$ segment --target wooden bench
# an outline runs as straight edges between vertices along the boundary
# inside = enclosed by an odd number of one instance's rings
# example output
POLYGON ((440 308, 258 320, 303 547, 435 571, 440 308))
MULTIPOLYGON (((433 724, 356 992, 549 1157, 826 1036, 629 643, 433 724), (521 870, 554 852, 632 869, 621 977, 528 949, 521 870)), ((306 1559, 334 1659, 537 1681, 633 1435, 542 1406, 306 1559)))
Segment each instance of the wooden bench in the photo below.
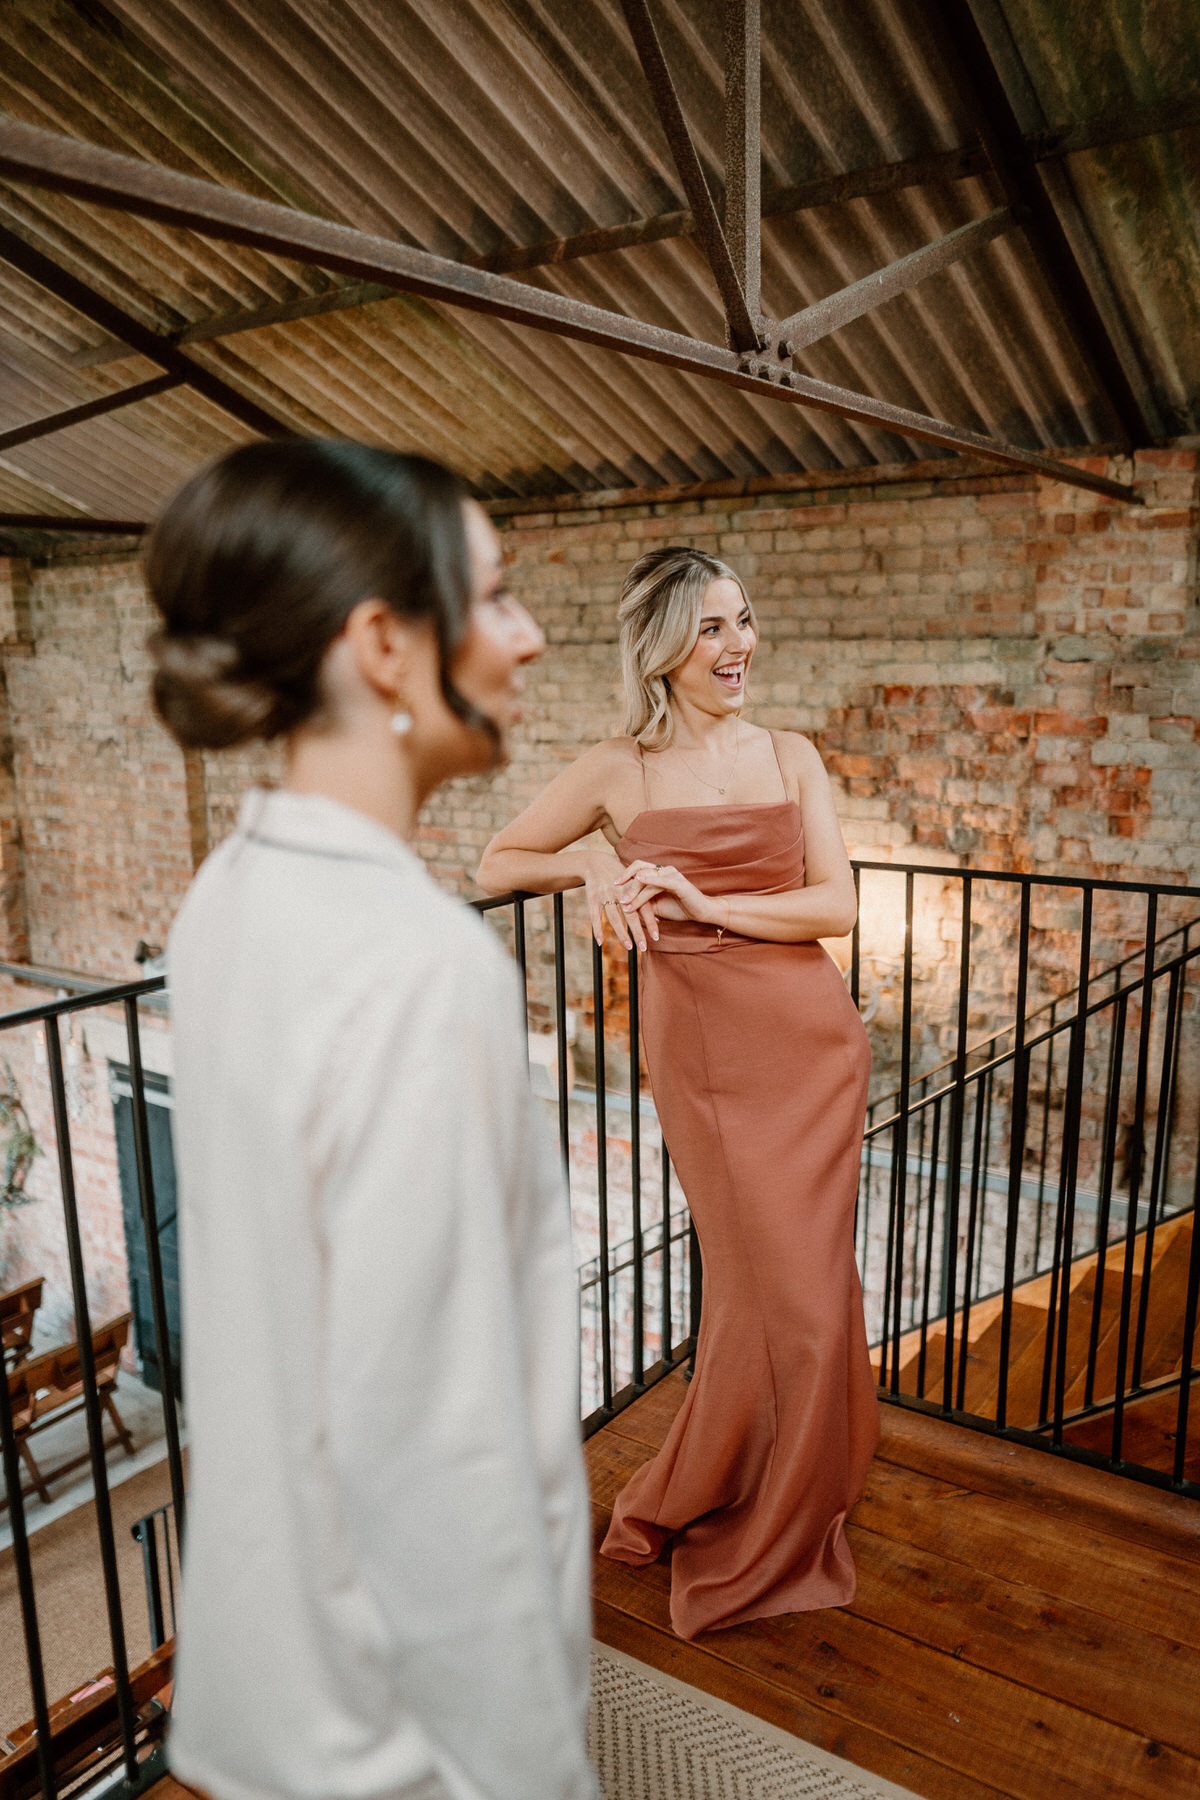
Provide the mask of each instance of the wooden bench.
MULTIPOLYGON (((48 1708, 55 1774, 59 1783, 76 1784, 85 1773, 94 1779, 116 1766, 121 1748, 115 1682, 110 1668, 48 1708)), ((129 1671, 139 1752, 162 1739, 166 1724, 172 1689, 174 1639, 129 1671)), ((32 1721, 15 1728, 7 1738, 0 1737, 0 1800, 40 1800, 42 1789, 38 1767, 36 1728, 32 1721)))
POLYGON ((38 1278, 0 1295, 0 1349, 7 1367, 17 1367, 30 1354, 32 1330, 35 1316, 41 1302, 44 1282, 43 1278, 38 1278))
MULTIPOLYGON (((29 1438, 85 1408, 83 1373, 78 1343, 71 1343, 29 1358, 7 1374, 15 1435, 38 1497, 45 1503, 51 1498, 47 1482, 32 1453, 29 1438)), ((128 1455, 134 1455, 135 1445, 117 1410, 113 1396, 117 1380, 121 1355, 128 1338, 132 1315, 128 1313, 94 1330, 91 1336, 98 1394, 102 1408, 115 1425, 117 1439, 128 1455)), ((87 1457, 80 1456, 52 1471, 51 1480, 80 1465, 87 1457)))

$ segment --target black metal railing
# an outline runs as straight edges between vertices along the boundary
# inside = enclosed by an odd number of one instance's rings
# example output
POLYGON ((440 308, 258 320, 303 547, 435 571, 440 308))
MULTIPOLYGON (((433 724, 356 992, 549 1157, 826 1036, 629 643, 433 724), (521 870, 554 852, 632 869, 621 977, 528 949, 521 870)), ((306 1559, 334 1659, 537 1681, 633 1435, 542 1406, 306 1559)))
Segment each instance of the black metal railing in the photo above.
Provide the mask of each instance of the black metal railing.
POLYGON ((27 1665, 32 1730, 1 1763, 15 1792, 23 1774, 14 1764, 28 1763, 27 1783, 36 1773, 37 1789, 49 1800, 79 1775, 74 1745, 87 1744, 84 1760, 91 1780, 115 1773, 130 1796, 166 1771, 158 1750, 165 1712, 145 1705, 135 1693, 134 1668, 129 1655, 107 1465, 102 1406, 93 1351, 93 1329, 76 1181, 76 1163, 61 1034, 61 1020, 99 1007, 122 1010, 131 1083, 138 1186, 147 1250, 160 1364, 168 1378, 161 1382, 163 1425, 170 1488, 182 1534, 186 1503, 175 1373, 172 1368, 150 1155, 138 1003, 166 986, 162 977, 12 1012, 0 1020, 0 1035, 7 1041, 24 1027, 40 1032, 50 1103, 80 1376, 80 1395, 86 1420, 99 1569, 104 1592, 110 1674, 96 1700, 94 1727, 79 1732, 78 1708, 59 1709, 47 1691, 18 1438, 8 1381, 0 1381, 0 1442, 27 1665), (105 1735, 101 1715, 108 1716, 112 1727, 105 1735))
POLYGON ((903 936, 896 971, 899 1080, 871 1108, 860 1182, 857 1245, 884 1396, 1200 1497, 1200 1444, 1191 1423, 1200 1239, 1193 1229, 1200 1175, 1200 1071, 1197 1067, 1195 889, 863 864, 857 876, 904 882, 903 936), (914 1067, 917 889, 922 882, 942 887, 942 918, 956 924, 957 974, 940 995, 955 1051, 919 1074, 914 1067), (1011 996, 1011 1021, 972 1041, 971 1016, 980 998, 979 971, 973 967, 976 935, 1006 943, 1004 966, 984 971, 983 989, 1011 996), (1052 946, 1033 927, 1033 913, 1049 893, 1059 903, 1052 946), (1139 947, 1093 970, 1102 943, 1133 939, 1139 947), (1165 932, 1158 928, 1167 905, 1192 914, 1165 932), (990 929, 976 934, 981 889, 990 929), (1154 1428, 1130 1433, 1154 1405, 1154 1428), (1060 990, 1033 999, 1049 978, 1060 990))
POLYGON ((141 1548, 149 1639, 152 1649, 157 1650, 175 1636, 177 1617, 177 1577, 179 1566, 179 1542, 174 1503, 169 1501, 134 1522, 130 1535, 141 1548))
MULTIPOLYGON (((1200 1496, 1190 1401, 1200 1269, 1200 1238, 1191 1232, 1200 1166, 1200 1044, 1196 1030, 1197 890, 858 862, 862 917, 847 948, 847 982, 869 1019, 877 1075, 857 1203, 856 1242, 883 1397, 1200 1496), (1144 1404, 1170 1404, 1170 1457, 1156 1466, 1137 1431, 1144 1404), (1169 1256, 1179 1317, 1162 1317, 1169 1256)), ((700 1257, 639 1065, 636 956, 600 951, 591 940, 581 895, 481 902, 517 958, 531 1024, 552 1034, 544 1103, 556 1130, 578 1231, 584 1430, 596 1430, 693 1351, 702 1301, 700 1257), (571 1014, 585 1022, 576 1044, 569 1043, 571 1014)), ((186 1528, 182 1422, 156 1196, 148 1106, 165 1098, 144 1069, 138 1007, 163 990, 162 979, 47 1002, 0 1019, 0 1045, 44 1091, 41 1110, 57 1154, 40 1166, 41 1206, 60 1204, 84 1402, 108 1642, 96 1654, 113 1668, 110 1768, 129 1794, 151 1779, 159 1723, 143 1703, 121 1600, 121 1560, 138 1552, 116 1542, 91 1338, 88 1255, 74 1126, 83 1103, 64 1064, 62 1030, 77 1015, 104 1020, 123 1106, 131 1108, 136 1198, 150 1297, 144 1344, 153 1346, 170 1504, 138 1522, 153 1649, 163 1652, 173 1629, 173 1548, 162 1554, 170 1517, 186 1528)), ((27 1759, 47 1800, 66 1782, 44 1676, 37 1592, 17 1432, 7 1390, 0 1392, 0 1434, 29 1677, 27 1759)), ((97 1119, 88 1119, 88 1180, 95 1181, 97 1119)))

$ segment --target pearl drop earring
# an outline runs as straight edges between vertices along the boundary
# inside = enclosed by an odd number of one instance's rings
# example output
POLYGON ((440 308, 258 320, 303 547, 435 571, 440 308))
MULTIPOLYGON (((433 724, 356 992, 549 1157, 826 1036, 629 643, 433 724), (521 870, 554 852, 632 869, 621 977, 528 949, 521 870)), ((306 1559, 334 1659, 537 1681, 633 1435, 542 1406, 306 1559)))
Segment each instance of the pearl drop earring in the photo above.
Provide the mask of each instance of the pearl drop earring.
POLYGON ((412 714, 402 696, 397 695, 395 709, 392 714, 390 722, 391 730, 398 736, 405 736, 412 730, 414 721, 412 714))

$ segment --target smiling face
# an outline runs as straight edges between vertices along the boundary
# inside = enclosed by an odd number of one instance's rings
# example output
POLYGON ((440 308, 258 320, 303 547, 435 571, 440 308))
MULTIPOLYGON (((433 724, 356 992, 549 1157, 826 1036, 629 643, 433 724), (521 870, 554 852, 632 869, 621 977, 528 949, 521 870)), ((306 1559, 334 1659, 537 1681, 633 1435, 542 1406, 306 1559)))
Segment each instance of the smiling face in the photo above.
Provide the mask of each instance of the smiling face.
POLYGON ((698 636, 685 661, 669 674, 672 699, 677 703, 687 702, 710 714, 737 714, 744 701, 748 668, 757 640, 746 598, 737 582, 725 576, 709 583, 702 602, 698 636))

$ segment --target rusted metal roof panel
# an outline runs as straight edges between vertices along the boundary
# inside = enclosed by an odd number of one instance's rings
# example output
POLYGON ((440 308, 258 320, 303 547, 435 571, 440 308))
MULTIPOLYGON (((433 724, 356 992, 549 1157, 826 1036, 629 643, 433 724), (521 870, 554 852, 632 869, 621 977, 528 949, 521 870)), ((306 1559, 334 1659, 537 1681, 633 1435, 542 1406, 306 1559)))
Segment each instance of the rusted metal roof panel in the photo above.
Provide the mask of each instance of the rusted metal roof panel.
MULTIPOLYGON (((618 0, 195 0, 11 0, 0 12, 0 108, 23 120, 462 260, 679 210, 684 200, 618 0)), ((488 317, 403 296, 186 345, 187 354, 290 426, 424 448, 459 466, 482 495, 505 496, 850 466, 928 454, 884 430, 770 401, 488 317)), ((1053 298, 1035 248, 1016 230, 796 356, 802 371, 1032 448, 1104 443, 1118 426, 1053 298)), ((952 81, 927 8, 916 0, 765 0, 763 11, 763 178, 766 197, 823 176, 975 145, 975 123, 952 81)), ((1039 166, 1144 410, 1164 435, 1197 430, 1200 384, 1200 132, 1192 127, 1077 152, 1039 166)), ((1124 0, 971 0, 1021 129, 1030 134, 1154 106, 1200 91, 1200 42, 1192 0, 1132 9, 1124 0)), ((238 312, 330 293, 342 280, 314 268, 11 183, 0 188, 0 220, 152 329, 169 334, 238 312)), ((100 517, 144 517, 194 462, 248 433, 212 402, 182 388, 7 452, 0 475, 100 517)), ((781 318, 998 206, 995 180, 980 173, 765 219, 762 287, 767 312, 781 318)), ((0 429, 135 385, 156 371, 32 283, 0 267, 0 429)), ((714 282, 695 240, 680 236, 529 270, 528 283, 720 343, 724 333, 714 282)), ((654 14, 702 163, 719 180, 723 135, 720 0, 655 0, 654 14)))

